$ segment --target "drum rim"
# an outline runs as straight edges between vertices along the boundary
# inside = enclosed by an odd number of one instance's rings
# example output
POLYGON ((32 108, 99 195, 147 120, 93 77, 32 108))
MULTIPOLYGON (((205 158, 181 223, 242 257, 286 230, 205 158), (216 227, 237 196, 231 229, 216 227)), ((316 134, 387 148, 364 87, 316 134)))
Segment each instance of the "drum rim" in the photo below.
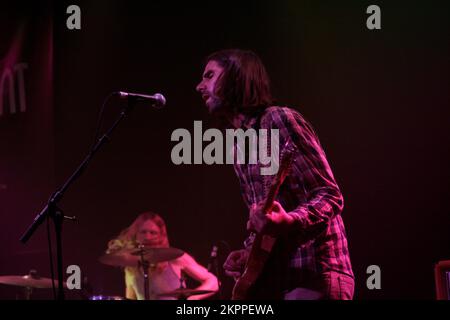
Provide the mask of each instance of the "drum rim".
POLYGON ((89 300, 125 300, 127 299, 121 296, 115 295, 91 295, 93 296, 89 296, 89 300))

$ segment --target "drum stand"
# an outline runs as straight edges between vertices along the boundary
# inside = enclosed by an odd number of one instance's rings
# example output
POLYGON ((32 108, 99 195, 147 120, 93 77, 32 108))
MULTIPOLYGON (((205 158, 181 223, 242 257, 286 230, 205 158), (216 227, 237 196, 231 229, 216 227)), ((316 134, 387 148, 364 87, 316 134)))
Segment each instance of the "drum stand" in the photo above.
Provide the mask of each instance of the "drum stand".
MULTIPOLYGON (((183 272, 181 272, 180 279, 180 288, 178 289, 184 289, 186 288, 186 284, 185 282, 186 278, 184 277, 183 272)), ((188 296, 186 295, 180 294, 177 300, 187 300, 188 298, 188 296)))
POLYGON ((33 288, 29 287, 25 287, 24 290, 24 296, 25 300, 31 300, 31 297, 33 292, 33 288))
POLYGON ((144 276, 144 299, 146 300, 150 300, 149 289, 149 272, 150 264, 144 257, 145 250, 143 245, 139 245, 139 250, 140 250, 139 254, 140 258, 140 266, 142 267, 144 276))

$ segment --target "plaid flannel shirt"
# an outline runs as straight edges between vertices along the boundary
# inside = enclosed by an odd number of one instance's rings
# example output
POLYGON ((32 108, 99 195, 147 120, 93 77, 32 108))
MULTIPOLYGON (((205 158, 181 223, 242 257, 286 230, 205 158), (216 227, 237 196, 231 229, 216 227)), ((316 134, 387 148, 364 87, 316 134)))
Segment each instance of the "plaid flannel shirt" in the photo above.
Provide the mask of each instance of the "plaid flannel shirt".
MULTIPOLYGON (((285 283, 281 285, 286 288, 297 283, 304 283, 306 279, 300 279, 295 274, 308 274, 313 276, 328 271, 336 271, 353 277, 347 242, 346 234, 341 214, 343 207, 343 198, 329 165, 322 147, 317 136, 309 123, 295 110, 285 107, 268 107, 261 115, 243 116, 240 128, 269 129, 279 129, 280 155, 285 144, 288 140, 295 145, 296 149, 295 159, 290 172, 280 188, 276 199, 295 220, 293 233, 285 238, 280 251, 287 256, 285 260, 279 258, 276 269, 285 283)), ((267 176, 260 175, 261 164, 234 164, 234 168, 240 182, 241 190, 245 202, 249 209, 252 204, 257 204, 265 199, 265 188, 267 176)), ((252 242, 252 235, 245 241, 245 246, 249 247, 252 242)))

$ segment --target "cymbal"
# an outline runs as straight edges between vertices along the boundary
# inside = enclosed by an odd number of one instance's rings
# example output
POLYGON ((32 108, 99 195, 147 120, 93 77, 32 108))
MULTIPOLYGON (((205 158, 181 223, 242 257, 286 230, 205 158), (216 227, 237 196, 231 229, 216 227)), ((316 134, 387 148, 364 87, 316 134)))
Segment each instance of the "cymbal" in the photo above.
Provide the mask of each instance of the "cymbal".
MULTIPOLYGON (((17 276, 12 275, 8 276, 0 276, 0 283, 9 285, 25 287, 32 288, 40 288, 38 289, 47 288, 52 288, 52 279, 48 278, 43 278, 36 275, 31 275, 17 276)), ((54 279, 55 287, 58 287, 58 281, 54 279)))
POLYGON ((100 257, 99 260, 101 263, 112 266, 127 267, 139 267, 141 260, 141 254, 145 261, 150 264, 173 260, 183 255, 184 252, 182 250, 174 248, 157 248, 143 247, 145 248, 123 249, 118 251, 114 253, 106 254, 100 257))
POLYGON ((206 290, 199 290, 191 289, 181 288, 170 292, 159 294, 158 293, 158 297, 174 297, 179 299, 180 298, 185 298, 189 297, 193 295, 197 295, 204 294, 213 293, 216 291, 206 290))

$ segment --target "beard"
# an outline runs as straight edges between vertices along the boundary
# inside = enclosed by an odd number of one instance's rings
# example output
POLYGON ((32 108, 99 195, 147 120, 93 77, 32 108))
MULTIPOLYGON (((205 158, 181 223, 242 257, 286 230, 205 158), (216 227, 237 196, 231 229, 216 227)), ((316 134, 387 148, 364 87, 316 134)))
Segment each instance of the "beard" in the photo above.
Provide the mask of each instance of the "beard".
POLYGON ((234 109, 226 104, 224 101, 216 97, 215 98, 211 98, 207 105, 208 112, 212 122, 212 126, 221 129, 233 128, 233 120, 236 115, 236 113, 234 109))
POLYGON ((224 106, 222 99, 219 98, 215 96, 210 96, 209 99, 210 100, 207 104, 207 108, 209 113, 212 115, 216 115, 220 113, 223 108, 223 104, 224 106))

